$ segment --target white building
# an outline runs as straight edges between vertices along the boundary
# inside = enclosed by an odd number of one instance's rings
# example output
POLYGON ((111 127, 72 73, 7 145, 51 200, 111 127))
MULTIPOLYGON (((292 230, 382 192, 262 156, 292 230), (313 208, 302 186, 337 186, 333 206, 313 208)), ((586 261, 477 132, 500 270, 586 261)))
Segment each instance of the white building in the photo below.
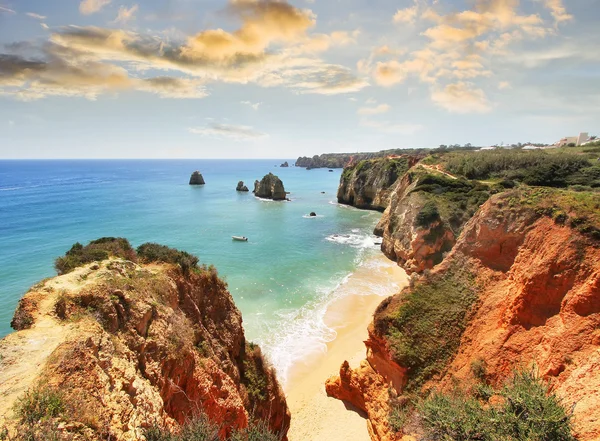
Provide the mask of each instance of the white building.
POLYGON ((588 133, 586 132, 582 132, 577 136, 571 137, 567 137, 563 138, 555 144, 557 147, 561 147, 566 145, 573 144, 577 146, 579 146, 585 143, 590 140, 588 133))

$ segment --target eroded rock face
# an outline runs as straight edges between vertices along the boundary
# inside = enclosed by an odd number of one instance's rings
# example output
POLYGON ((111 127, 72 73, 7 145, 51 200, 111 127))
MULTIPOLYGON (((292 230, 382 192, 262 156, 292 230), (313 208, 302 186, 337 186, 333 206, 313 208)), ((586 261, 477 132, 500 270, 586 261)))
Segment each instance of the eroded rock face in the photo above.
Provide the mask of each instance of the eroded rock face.
POLYGON ((199 171, 194 171, 191 176, 190 178, 189 185, 205 185, 205 183, 204 179, 202 175, 199 171))
POLYGON ((284 200, 287 198, 286 193, 284 186, 282 182, 275 174, 269 173, 263 177, 261 181, 255 181, 255 185, 254 192, 257 197, 268 199, 279 200, 284 200))
POLYGON ((418 160, 417 156, 404 156, 383 158, 367 160, 363 160, 345 167, 341 177, 337 195, 338 203, 354 206, 358 208, 384 211, 389 204, 392 189, 398 179, 403 176, 418 160))
POLYGON ((236 191, 241 192, 248 192, 249 190, 247 186, 246 185, 245 186, 243 181, 239 181, 236 187, 236 191))
POLYGON ((234 429, 246 427, 251 415, 265 420, 274 431, 288 432, 290 416, 283 393, 271 368, 264 362, 259 348, 246 342, 240 313, 226 287, 214 270, 204 269, 184 276, 179 269, 168 265, 139 266, 129 261, 110 260, 80 268, 66 275, 57 277, 34 287, 20 304, 33 319, 30 328, 9 335, 1 341, 0 352, 7 363, 0 366, 0 393, 7 399, 0 407, 0 415, 8 416, 12 400, 43 379, 44 383, 61 391, 73 412, 65 422, 68 427, 78 427, 94 439, 139 440, 145 429, 155 424, 175 429, 201 411, 222 427, 220 435, 225 436, 234 429), (48 346, 25 351, 30 355, 25 357, 18 354, 24 342, 37 341, 48 346), (17 368, 25 362, 33 372, 17 368))
POLYGON ((415 191, 418 183, 410 174, 405 174, 395 185, 392 191, 391 200, 375 229, 374 234, 383 237, 381 249, 388 258, 395 261, 409 273, 420 272, 433 267, 442 261, 444 253, 450 251, 455 242, 455 235, 447 222, 440 218, 426 225, 418 225, 417 218, 429 200, 428 195, 415 191))
MULTIPOLYGON (((471 365, 474 360, 485 361, 485 380, 498 387, 515 369, 534 366, 569 410, 574 402, 573 421, 574 433, 579 440, 592 441, 600 438, 600 421, 597 410, 600 399, 599 375, 600 355, 600 250, 599 244, 572 227, 554 220, 547 213, 554 200, 551 194, 536 203, 530 194, 523 195, 517 190, 492 197, 465 226, 453 249, 443 261, 431 271, 430 277, 448 275, 450 268, 467 267, 476 277, 470 282, 478 287, 478 300, 474 303, 457 349, 440 376, 431 379, 423 385, 423 389, 451 390, 457 382, 466 386, 474 381, 471 365)), ((372 414, 368 409, 389 409, 385 393, 402 396, 410 370, 396 363, 387 333, 371 326, 367 342, 368 356, 359 369, 351 370, 344 364, 339 376, 327 381, 327 390, 331 395, 350 401, 368 412, 373 440, 389 440, 389 423, 376 412, 372 414)), ((385 300, 377 311, 393 317, 401 308, 410 289, 385 300)), ((582 215, 574 212, 569 214, 575 219, 582 215)))

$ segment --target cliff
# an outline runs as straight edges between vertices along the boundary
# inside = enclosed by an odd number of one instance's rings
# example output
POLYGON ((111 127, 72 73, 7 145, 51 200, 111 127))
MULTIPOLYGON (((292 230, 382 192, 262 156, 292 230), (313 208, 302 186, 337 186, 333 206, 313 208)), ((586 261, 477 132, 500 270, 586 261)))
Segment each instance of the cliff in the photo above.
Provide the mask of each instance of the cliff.
POLYGON ((419 157, 406 155, 398 157, 389 157, 380 159, 362 160, 351 165, 346 166, 341 176, 337 195, 338 203, 354 206, 358 208, 384 211, 389 204, 392 189, 398 178, 402 176, 418 161, 419 157))
POLYGON ((283 183, 275 174, 269 173, 263 177, 261 181, 255 181, 255 186, 254 190, 255 196, 262 198, 268 199, 279 200, 285 200, 287 196, 283 183))
POLYGON ((450 251, 465 224, 475 212, 489 197, 496 190, 482 183, 448 175, 419 163, 400 178, 398 182, 392 186, 389 197, 390 201, 373 233, 383 238, 381 249, 387 257, 404 267, 408 273, 419 272, 432 268, 442 261, 444 253, 450 251))
POLYGON ((426 149, 393 149, 375 152, 349 153, 332 153, 317 155, 310 157, 299 157, 294 164, 298 167, 315 168, 342 168, 353 165, 360 161, 364 160, 389 157, 389 156, 408 155, 424 155, 430 150, 426 149))
MULTIPOLYGON (((271 431, 285 436, 291 420, 285 398, 273 371, 264 360, 258 347, 245 340, 241 315, 225 285, 212 267, 199 267, 189 254, 147 243, 146 248, 138 248, 137 263, 114 256, 100 262, 85 263, 77 268, 64 267, 66 274, 36 284, 20 301, 13 322, 17 330, 0 341, 0 391, 1 397, 0 412, 15 439, 45 439, 44 435, 60 433, 61 439, 95 439, 137 440, 153 427, 163 430, 176 430, 194 418, 206 418, 217 427, 222 439, 262 420, 271 431)), ((80 245, 72 248, 66 257, 82 260, 94 250, 80 245)))
MULTIPOLYGON (((473 431, 477 413, 495 416, 484 423, 494 430, 514 430, 513 422, 502 427, 499 422, 517 408, 510 388, 523 387, 525 376, 514 376, 511 385, 505 382, 515 370, 532 367, 541 378, 538 389, 531 388, 521 406, 528 406, 534 399, 545 405, 530 412, 542 411, 541 420, 527 421, 528 415, 518 412, 519 424, 539 430, 553 412, 558 418, 542 430, 562 430, 560 437, 544 437, 535 439, 572 439, 565 422, 570 421, 573 433, 581 441, 591 441, 600 438, 600 421, 597 416, 600 393, 598 368, 600 364, 600 218, 600 196, 596 193, 525 187, 492 196, 465 225, 451 252, 429 273, 413 280, 410 287, 383 302, 376 311, 367 342, 367 359, 356 370, 343 363, 339 376, 327 380, 327 394, 348 401, 367 412, 372 440, 379 440, 426 439, 433 429, 456 430, 469 420, 473 431), (456 394, 457 384, 474 395, 471 401, 460 401, 456 394), (456 402, 464 403, 451 411, 453 421, 443 428, 444 414, 456 402), (427 398, 414 398, 427 396, 426 391, 438 391, 427 398), (558 409, 556 402, 561 402, 566 410, 558 409), (492 413, 503 405, 501 413, 492 413), (538 397, 533 390, 541 391, 538 397)), ((480 439, 495 439, 483 431, 480 439)), ((514 439, 534 439, 523 434, 514 439)))

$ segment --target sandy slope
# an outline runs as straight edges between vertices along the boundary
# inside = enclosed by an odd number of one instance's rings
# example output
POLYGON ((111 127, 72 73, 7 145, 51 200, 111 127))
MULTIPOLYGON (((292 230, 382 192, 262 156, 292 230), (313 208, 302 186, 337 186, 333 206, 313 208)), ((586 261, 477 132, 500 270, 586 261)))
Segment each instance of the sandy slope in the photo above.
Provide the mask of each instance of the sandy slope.
POLYGON ((288 436, 290 441, 326 440, 331 441, 370 441, 364 414, 348 404, 326 396, 324 388, 325 380, 330 376, 338 373, 343 360, 348 360, 351 366, 357 366, 364 357, 366 352, 363 341, 367 339, 367 327, 372 319, 372 314, 384 297, 365 292, 365 287, 396 283, 400 288, 409 283, 406 274, 401 268, 394 265, 387 265, 388 260, 381 256, 375 259, 387 264, 383 270, 373 271, 368 268, 360 268, 349 280, 345 289, 353 290, 355 295, 348 296, 334 302, 329 306, 325 320, 326 324, 337 331, 337 338, 327 345, 327 353, 312 358, 297 366, 290 375, 290 379, 286 388, 288 404, 292 414, 291 426, 288 436))

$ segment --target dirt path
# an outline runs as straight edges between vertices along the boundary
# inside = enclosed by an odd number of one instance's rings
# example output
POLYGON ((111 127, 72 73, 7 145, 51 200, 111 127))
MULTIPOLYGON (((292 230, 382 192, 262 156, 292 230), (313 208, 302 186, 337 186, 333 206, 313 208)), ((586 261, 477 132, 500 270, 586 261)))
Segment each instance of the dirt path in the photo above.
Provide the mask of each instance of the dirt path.
POLYGON ((455 180, 458 178, 457 177, 443 170, 440 165, 436 165, 434 166, 421 163, 419 163, 419 166, 428 170, 442 174, 450 178, 451 179, 455 180))

